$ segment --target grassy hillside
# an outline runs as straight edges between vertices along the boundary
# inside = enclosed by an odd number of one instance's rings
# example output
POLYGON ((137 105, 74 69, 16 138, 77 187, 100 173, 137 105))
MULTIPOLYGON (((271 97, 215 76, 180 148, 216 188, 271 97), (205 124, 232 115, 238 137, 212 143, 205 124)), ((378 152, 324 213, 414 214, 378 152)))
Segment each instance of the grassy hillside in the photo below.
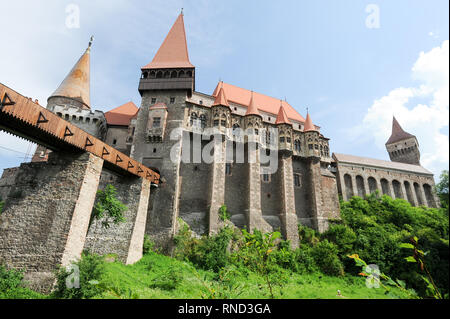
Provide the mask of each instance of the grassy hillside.
MULTIPOLYGON (((178 299, 215 298, 270 298, 263 276, 251 272, 243 273, 234 267, 230 267, 218 274, 214 272, 196 269, 189 263, 180 261, 170 257, 151 252, 135 265, 126 265, 116 262, 106 262, 103 284, 108 287, 98 298, 144 298, 157 299, 161 298, 168 299, 174 298, 178 299)), ((397 289, 392 290, 390 294, 386 295, 383 289, 370 289, 365 286, 365 278, 352 276, 334 277, 318 274, 301 275, 286 271, 287 281, 281 285, 275 287, 275 298, 305 299, 303 298, 322 299, 356 298, 364 299, 377 298, 407 298, 406 294, 397 289), (342 296, 338 296, 339 289, 342 296)))

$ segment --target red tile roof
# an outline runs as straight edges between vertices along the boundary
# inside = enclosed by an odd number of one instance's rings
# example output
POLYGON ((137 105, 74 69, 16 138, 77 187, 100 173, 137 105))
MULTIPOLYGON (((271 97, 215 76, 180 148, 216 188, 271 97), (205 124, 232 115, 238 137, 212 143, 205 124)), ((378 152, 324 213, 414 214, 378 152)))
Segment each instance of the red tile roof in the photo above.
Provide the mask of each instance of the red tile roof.
POLYGON ((307 113, 307 117, 304 125, 304 130, 303 130, 304 132, 311 131, 317 131, 317 130, 313 123, 312 122, 311 118, 309 114, 310 113, 307 113))
POLYGON ((183 14, 180 14, 166 37, 164 41, 151 62, 141 69, 168 68, 193 68, 194 66, 190 63, 188 53, 185 29, 184 24, 183 14))
MULTIPOLYGON (((212 95, 216 98, 221 85, 225 93, 229 102, 232 102, 243 106, 248 107, 250 99, 251 99, 252 91, 248 90, 229 84, 223 82, 219 82, 214 91, 212 95)), ((253 92, 254 103, 257 109, 264 112, 273 114, 275 117, 278 113, 280 104, 280 100, 272 97, 255 92, 253 92)), ((303 122, 306 120, 287 102, 282 100, 282 104, 289 119, 294 120, 299 122, 303 122)))
POLYGON ((213 102, 212 106, 220 105, 224 106, 228 106, 229 108, 229 104, 224 92, 223 87, 221 87, 218 94, 215 99, 214 104, 213 102))
POLYGON ((276 119, 275 124, 292 124, 289 120, 287 115, 284 109, 284 107, 282 103, 282 101, 279 102, 281 102, 278 114, 276 119))
POLYGON ((105 117, 108 125, 115 125, 128 126, 130 122, 131 118, 133 118, 137 113, 138 109, 136 105, 131 101, 124 104, 105 113, 105 117))
POLYGON ((390 137, 386 143, 387 144, 393 143, 410 138, 415 136, 406 132, 403 130, 398 122, 395 117, 393 117, 392 130, 391 136, 390 137))

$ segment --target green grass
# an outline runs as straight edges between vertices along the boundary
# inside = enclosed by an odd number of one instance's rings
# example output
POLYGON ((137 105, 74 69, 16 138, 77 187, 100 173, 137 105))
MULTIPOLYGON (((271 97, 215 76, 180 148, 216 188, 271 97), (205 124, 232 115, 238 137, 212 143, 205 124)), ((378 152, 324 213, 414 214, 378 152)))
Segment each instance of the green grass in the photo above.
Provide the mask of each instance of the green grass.
MULTIPOLYGON (((180 261, 166 256, 151 252, 143 257, 140 261, 133 265, 127 265, 117 262, 107 262, 103 283, 109 288, 100 298, 189 299, 206 298, 239 298, 260 299, 270 297, 263 278, 254 273, 243 270, 238 270, 225 281, 220 281, 216 272, 195 269, 190 263, 180 261), (181 280, 174 289, 166 289, 154 287, 154 282, 161 282, 161 278, 167 278, 168 269, 173 269, 181 280)), ((334 277, 318 274, 299 275, 285 270, 287 281, 281 286, 276 286, 274 290, 276 298, 301 299, 338 299, 342 298, 355 299, 408 298, 405 294, 396 289, 392 289, 391 294, 386 295, 384 289, 370 289, 366 287, 364 278, 352 276, 334 277), (343 298, 336 294, 339 289, 343 298)))

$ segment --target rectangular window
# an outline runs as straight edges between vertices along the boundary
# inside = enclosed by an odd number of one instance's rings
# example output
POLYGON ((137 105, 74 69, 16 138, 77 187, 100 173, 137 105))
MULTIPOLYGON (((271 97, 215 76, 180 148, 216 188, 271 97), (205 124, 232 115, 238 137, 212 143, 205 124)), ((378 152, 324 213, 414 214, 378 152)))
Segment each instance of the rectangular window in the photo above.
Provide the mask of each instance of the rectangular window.
POLYGON ((287 143, 291 143, 291 138, 289 137, 286 138, 287 142, 287 143))
POLYGON ((316 147, 314 147, 317 151, 319 148, 317 144, 313 145, 316 147))
POLYGON ((300 175, 298 174, 294 174, 294 185, 295 187, 299 187, 301 186, 300 179, 300 175))
POLYGON ((161 118, 160 117, 157 117, 153 118, 153 126, 151 127, 156 128, 160 127, 160 122, 161 118))
POLYGON ((308 144, 308 146, 309 150, 313 150, 313 144, 308 144))
POLYGON ((225 170, 226 175, 231 176, 231 163, 226 163, 225 170))
POLYGON ((225 120, 221 120, 221 126, 226 127, 226 121, 225 120))
POLYGON ((174 104, 175 102, 175 97, 170 97, 170 104, 174 104))
POLYGON ((113 145, 116 145, 117 141, 115 138, 113 141, 113 145))
POLYGON ((151 100, 151 104, 155 104, 156 102, 156 98, 152 97, 151 100))
POLYGON ((262 174, 262 180, 263 182, 268 183, 270 182, 270 175, 266 173, 262 174))
POLYGON ((215 126, 219 126, 219 120, 214 120, 213 125, 215 126))
POLYGON ((280 142, 280 143, 284 143, 285 141, 285 137, 283 136, 279 138, 280 142))

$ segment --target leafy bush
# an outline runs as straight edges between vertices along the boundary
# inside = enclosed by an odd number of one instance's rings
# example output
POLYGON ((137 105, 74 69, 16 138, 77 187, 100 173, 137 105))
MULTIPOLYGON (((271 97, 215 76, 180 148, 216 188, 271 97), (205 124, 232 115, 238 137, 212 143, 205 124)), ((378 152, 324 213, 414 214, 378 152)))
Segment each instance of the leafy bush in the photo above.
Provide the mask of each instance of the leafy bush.
POLYGON ((155 247, 155 244, 146 233, 144 236, 143 250, 143 254, 146 254, 152 251, 154 251, 155 247))
POLYGON ((343 265, 338 256, 338 249, 336 245, 331 243, 326 239, 321 241, 313 247, 312 251, 312 255, 314 259, 315 263, 321 271, 325 274, 335 276, 340 276, 344 275, 343 265))
POLYGON ((116 188, 108 183, 104 190, 97 190, 97 196, 95 205, 94 205, 90 220, 89 227, 94 220, 98 220, 102 219, 102 227, 109 228, 111 223, 116 224, 120 223, 125 221, 123 214, 128 208, 117 198, 116 192, 116 188))
POLYGON ((172 290, 176 288, 180 284, 183 279, 182 275, 179 273, 177 269, 173 267, 169 267, 169 268, 165 270, 162 274, 155 278, 150 286, 150 288, 157 288, 165 290, 172 290))
POLYGON ((229 262, 229 255, 228 248, 233 235, 233 231, 230 227, 224 226, 217 234, 209 236, 203 236, 201 240, 193 237, 191 232, 186 224, 184 224, 174 239, 176 245, 175 256, 180 259, 189 261, 203 269, 217 271, 229 262))
POLYGON ((86 253, 84 252, 80 261, 74 263, 71 272, 64 268, 60 268, 56 275, 57 279, 56 287, 51 296, 55 298, 70 299, 88 299, 101 294, 104 290, 101 284, 101 280, 104 273, 104 258, 93 254, 86 253), (76 287, 77 277, 76 279, 77 273, 75 270, 78 266, 79 273, 79 288, 76 287), (68 287, 67 282, 72 282, 75 286, 74 288, 68 287), (73 277, 74 281, 70 281, 73 277))

